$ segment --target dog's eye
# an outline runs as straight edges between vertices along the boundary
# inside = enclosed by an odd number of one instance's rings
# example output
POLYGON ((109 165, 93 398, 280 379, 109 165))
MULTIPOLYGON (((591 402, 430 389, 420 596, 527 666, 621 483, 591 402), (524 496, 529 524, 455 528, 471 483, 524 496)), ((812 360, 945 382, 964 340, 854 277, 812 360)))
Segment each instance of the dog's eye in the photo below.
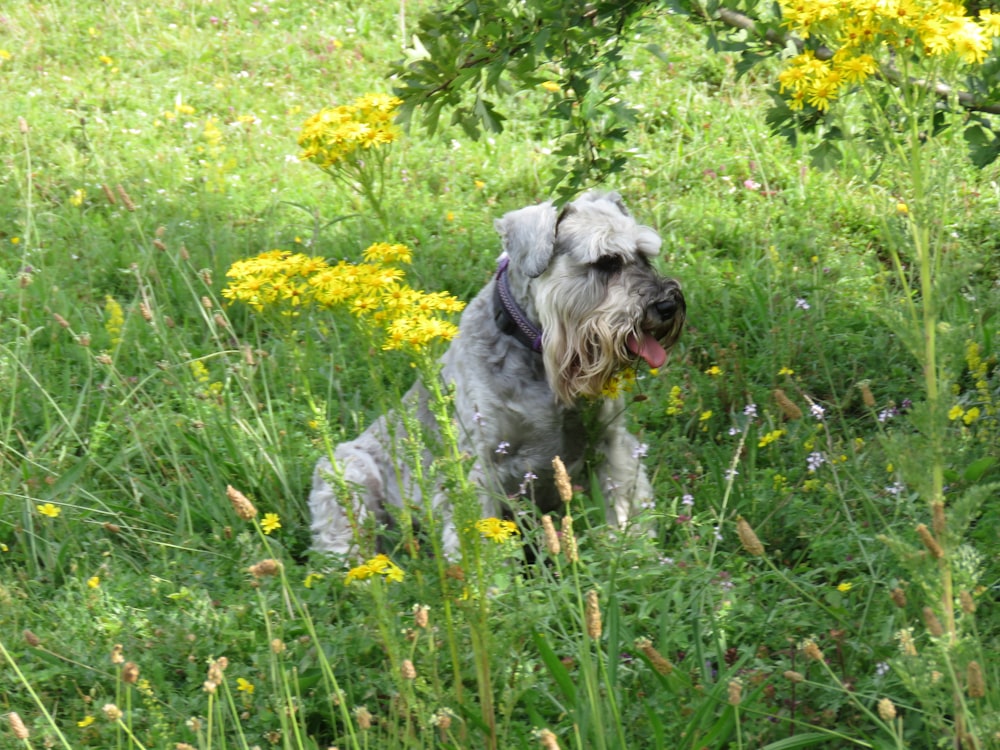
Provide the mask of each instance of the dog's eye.
POLYGON ((591 264, 593 268, 603 273, 615 273, 621 270, 624 262, 622 257, 617 255, 608 255, 600 258, 591 264))

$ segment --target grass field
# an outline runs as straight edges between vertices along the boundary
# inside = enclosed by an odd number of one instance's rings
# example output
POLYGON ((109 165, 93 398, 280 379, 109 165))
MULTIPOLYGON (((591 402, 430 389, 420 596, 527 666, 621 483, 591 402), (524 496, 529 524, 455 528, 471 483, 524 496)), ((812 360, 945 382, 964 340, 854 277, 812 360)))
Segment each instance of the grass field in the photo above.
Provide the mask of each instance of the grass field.
POLYGON ((766 65, 737 80, 730 57, 705 50, 702 32, 676 17, 656 18, 626 50, 630 100, 640 108, 627 169, 609 184, 665 240, 660 269, 683 281, 690 323, 667 368, 638 371, 627 409, 657 493, 654 540, 618 535, 599 523, 598 483, 578 475, 571 505, 579 559, 547 553, 540 528, 500 541, 469 532, 475 553, 447 562, 429 540, 391 550, 399 575, 345 583, 347 568, 310 553, 306 500, 313 463, 330 444, 353 436, 398 399, 427 360, 379 348, 344 314, 307 308, 287 316, 224 299, 230 264, 276 249, 354 263, 375 242, 403 243, 413 251, 405 276, 413 287, 469 299, 488 280, 500 248, 491 222, 504 212, 547 199, 558 127, 541 116, 550 90, 511 92, 506 132, 474 142, 456 128, 405 133, 387 151, 382 220, 360 191, 299 159, 298 132, 311 114, 369 93, 392 93, 388 63, 403 56, 423 3, 335 2, 320 4, 168 0, 152 5, 15 1, 0 11, 0 82, 7 102, 0 123, 0 674, 0 748, 798 748, 1000 748, 1000 549, 998 495, 998 169, 969 167, 961 140, 944 133, 926 145, 934 187, 925 203, 913 200, 901 165, 848 143, 841 170, 810 167, 808 136, 793 146, 769 134, 764 121, 766 65), (907 253, 907 222, 926 205, 935 251, 930 269, 907 253), (927 336, 937 343, 939 400, 928 406, 927 336), (258 515, 241 518, 226 495, 230 486, 250 499, 258 515), (946 505, 928 502, 933 478, 946 484, 946 505), (533 544, 540 559, 526 565, 521 542, 533 544))

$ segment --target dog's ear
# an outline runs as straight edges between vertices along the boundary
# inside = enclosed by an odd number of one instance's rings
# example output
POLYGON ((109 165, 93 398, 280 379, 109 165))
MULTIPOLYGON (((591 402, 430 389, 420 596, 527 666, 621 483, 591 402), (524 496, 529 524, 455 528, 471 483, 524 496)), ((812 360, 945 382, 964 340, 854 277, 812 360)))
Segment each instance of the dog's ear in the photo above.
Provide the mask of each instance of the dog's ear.
POLYGON ((537 277, 548 267, 554 248, 557 213, 551 201, 509 212, 493 223, 502 239, 504 250, 509 256, 514 267, 529 277, 537 277))

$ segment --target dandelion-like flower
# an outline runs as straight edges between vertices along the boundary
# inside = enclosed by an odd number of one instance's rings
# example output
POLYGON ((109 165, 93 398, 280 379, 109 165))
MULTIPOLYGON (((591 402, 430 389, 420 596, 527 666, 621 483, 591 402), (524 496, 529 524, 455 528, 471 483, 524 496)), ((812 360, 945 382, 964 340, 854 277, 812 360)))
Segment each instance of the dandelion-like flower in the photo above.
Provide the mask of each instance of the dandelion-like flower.
POLYGON ((57 518, 61 513, 61 508, 51 503, 44 503, 36 506, 37 511, 42 515, 51 518, 57 518))
POLYGON ((387 581, 396 582, 402 581, 404 577, 404 571, 400 568, 385 554, 379 554, 364 563, 349 570, 344 580, 345 586, 355 581, 361 581, 380 575, 387 581))
POLYGON ((515 522, 493 518, 479 519, 475 524, 476 530, 480 532, 484 538, 491 540, 498 544, 505 542, 513 536, 520 533, 515 522))
POLYGON ((390 144, 399 138, 399 129, 393 124, 398 108, 403 103, 399 98, 382 94, 367 94, 356 99, 353 103, 324 109, 308 118, 303 125, 298 141, 302 151, 300 159, 310 161, 325 169, 329 169, 347 161, 363 157, 364 152, 390 144))
POLYGON ((281 528, 280 517, 275 513, 266 513, 261 521, 261 528, 265 534, 269 535, 274 531, 281 528))

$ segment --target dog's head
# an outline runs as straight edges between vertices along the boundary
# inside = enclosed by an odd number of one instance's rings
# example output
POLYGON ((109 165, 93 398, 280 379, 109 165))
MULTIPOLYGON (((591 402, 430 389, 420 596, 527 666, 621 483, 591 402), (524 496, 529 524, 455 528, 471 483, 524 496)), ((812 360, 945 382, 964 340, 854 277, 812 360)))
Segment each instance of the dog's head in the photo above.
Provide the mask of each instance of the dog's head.
POLYGON ((579 396, 597 397, 621 370, 642 358, 652 367, 661 367, 682 330, 685 317, 685 300, 678 281, 660 275, 651 264, 660 251, 661 239, 653 229, 636 223, 616 193, 589 193, 558 211, 550 202, 512 212, 495 222, 510 260, 511 286, 530 316, 535 314, 542 330, 542 352, 550 386, 561 401, 570 404, 579 396))

